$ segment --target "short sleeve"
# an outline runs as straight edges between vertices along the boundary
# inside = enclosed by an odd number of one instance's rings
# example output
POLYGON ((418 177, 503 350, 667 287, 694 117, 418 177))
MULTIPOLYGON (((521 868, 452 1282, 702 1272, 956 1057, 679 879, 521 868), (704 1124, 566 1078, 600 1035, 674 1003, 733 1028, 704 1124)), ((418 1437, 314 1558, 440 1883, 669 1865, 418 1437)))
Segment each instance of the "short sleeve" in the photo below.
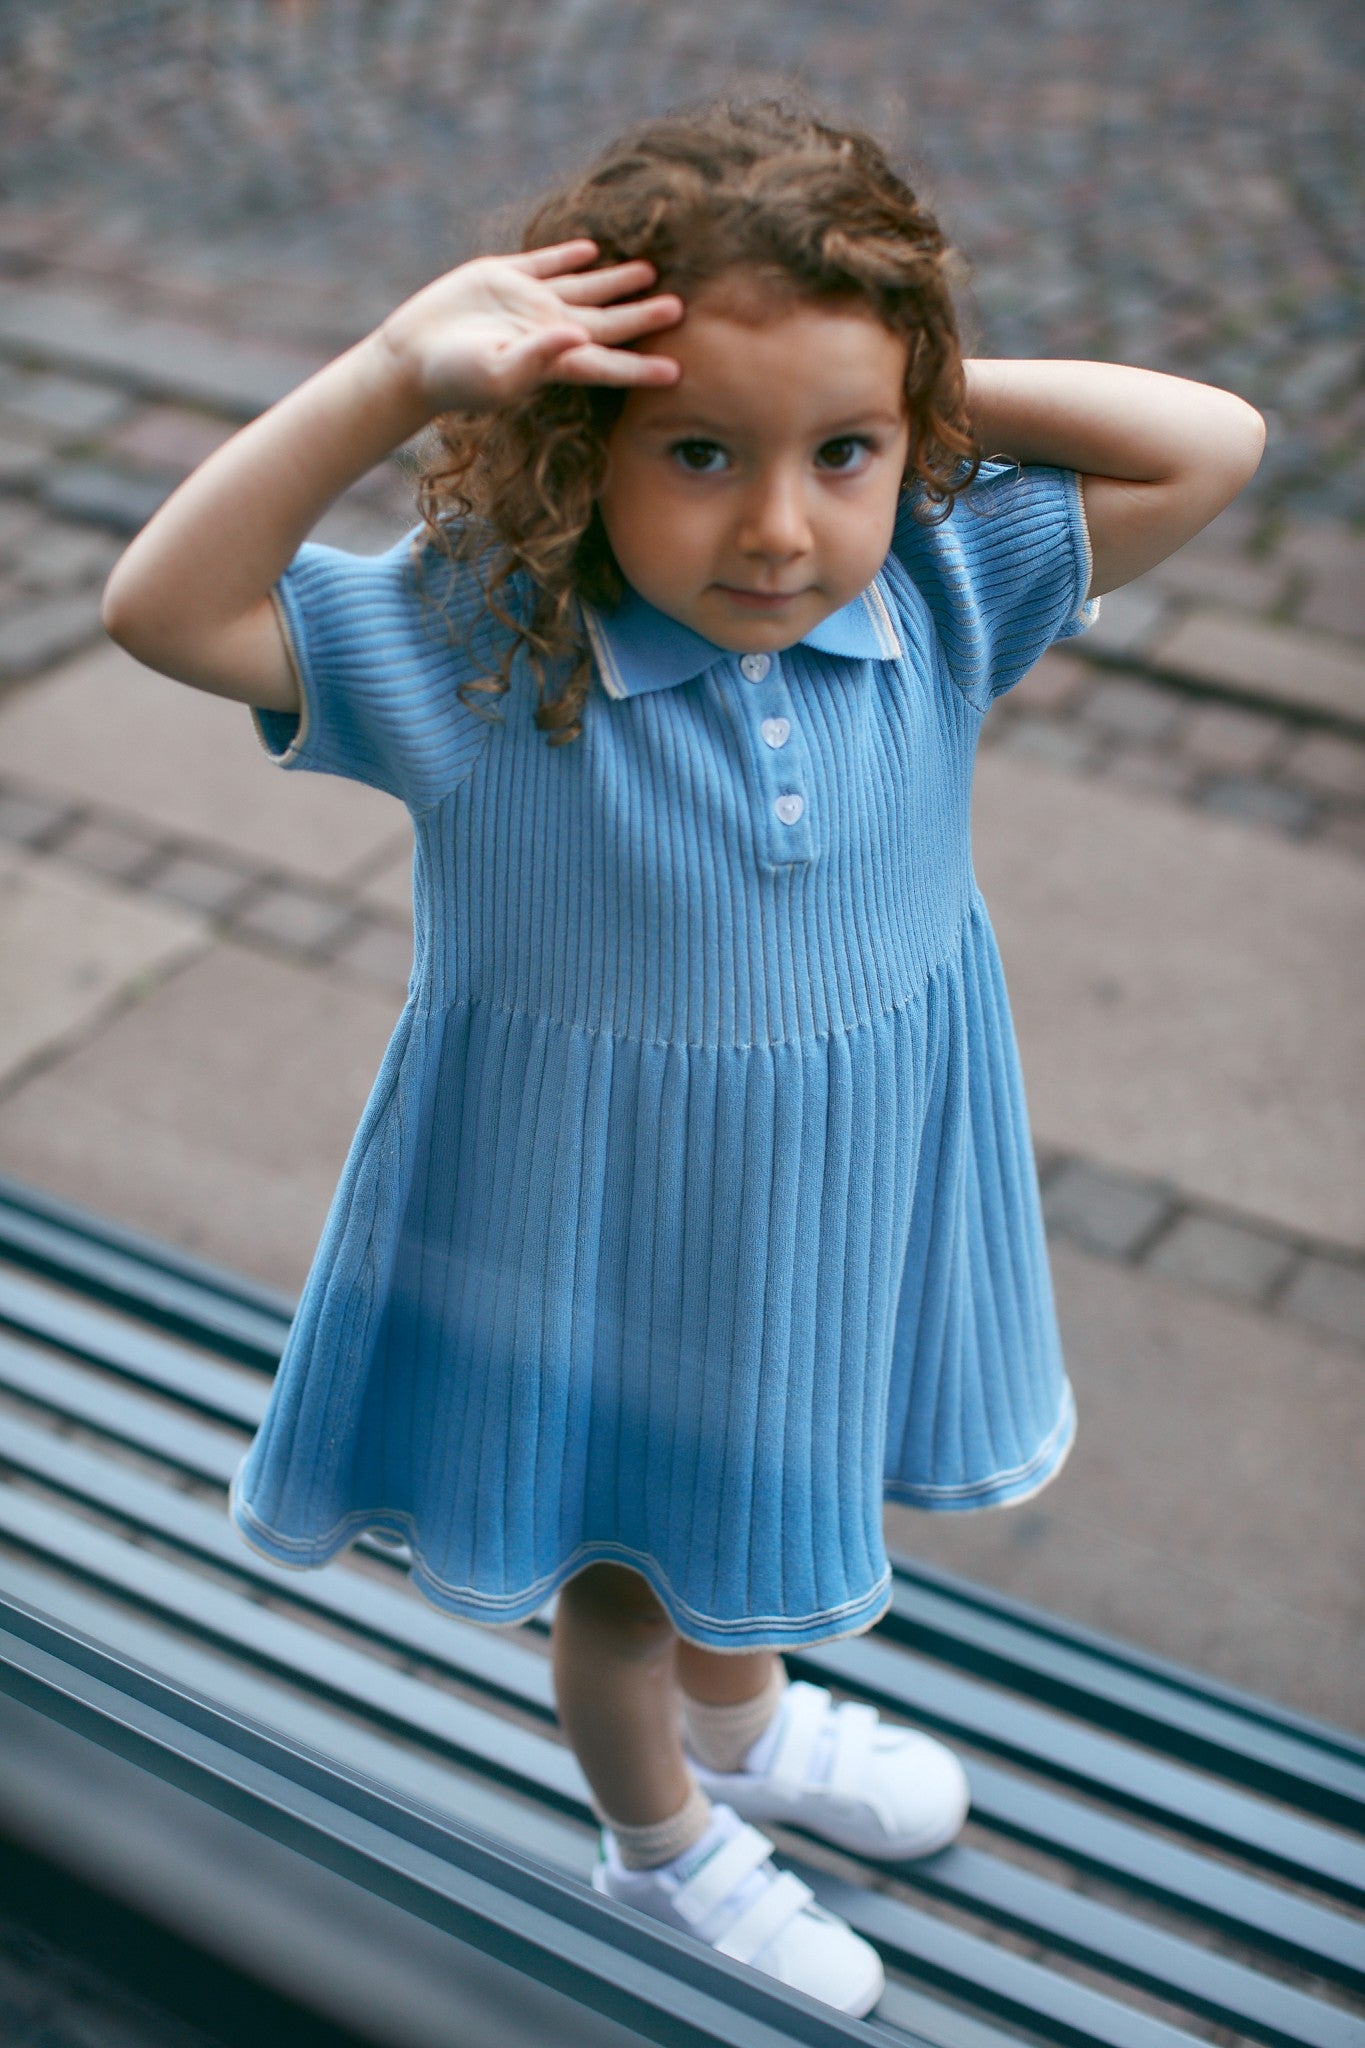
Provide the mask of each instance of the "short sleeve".
POLYGON ((974 485, 957 499, 950 516, 936 524, 920 523, 907 502, 898 520, 892 548, 931 613, 951 677, 971 703, 981 711, 1015 685, 1053 643, 1085 631, 1098 615, 1099 599, 1086 599, 1093 563, 1078 474, 1065 468, 984 463, 974 485))
POLYGON ((252 706, 252 718, 265 749, 280 766, 343 776, 389 792, 415 810, 427 809, 457 786, 471 770, 494 728, 456 695, 461 681, 488 672, 496 662, 472 570, 450 563, 439 552, 416 545, 424 530, 418 526, 380 556, 359 556, 313 541, 302 545, 271 592, 298 678, 302 702, 300 715, 252 706))

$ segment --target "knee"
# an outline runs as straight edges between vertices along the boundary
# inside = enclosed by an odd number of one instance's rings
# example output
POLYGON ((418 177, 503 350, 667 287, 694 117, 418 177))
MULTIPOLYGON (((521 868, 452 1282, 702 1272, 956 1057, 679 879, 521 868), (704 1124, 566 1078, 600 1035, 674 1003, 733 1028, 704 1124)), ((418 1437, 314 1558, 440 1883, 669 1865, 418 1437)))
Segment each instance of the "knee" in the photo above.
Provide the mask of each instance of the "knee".
POLYGON ((584 1568, 560 1588, 559 1609, 568 1611, 574 1621, 612 1634, 622 1651, 641 1656, 659 1653, 671 1643, 674 1632, 669 1616, 642 1575, 630 1568, 600 1561, 584 1568))

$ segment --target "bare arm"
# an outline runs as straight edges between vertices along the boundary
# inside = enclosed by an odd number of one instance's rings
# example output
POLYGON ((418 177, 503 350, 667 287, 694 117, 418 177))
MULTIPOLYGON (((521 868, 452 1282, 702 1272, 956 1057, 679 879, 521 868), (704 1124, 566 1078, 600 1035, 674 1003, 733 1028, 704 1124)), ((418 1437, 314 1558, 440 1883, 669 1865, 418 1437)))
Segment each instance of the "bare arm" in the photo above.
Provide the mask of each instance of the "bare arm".
POLYGON ((612 303, 649 286, 655 271, 643 262, 588 271, 596 245, 581 240, 520 256, 479 259, 439 278, 395 310, 382 325, 240 431, 183 482, 124 551, 106 583, 100 617, 108 634, 149 666, 199 688, 264 708, 297 712, 298 690, 269 593, 328 504, 441 410, 506 401, 549 380, 616 384, 673 382, 678 368, 669 357, 639 354, 620 345, 679 320, 682 302, 670 295, 612 303))
POLYGON ((1194 381, 1137 368, 1090 361, 973 359, 966 363, 968 405, 980 445, 1024 463, 1051 464, 1079 471, 1094 560, 1088 596, 1103 594, 1137 577, 1179 548, 1219 513, 1254 475, 1264 447, 1265 427, 1259 412, 1230 392, 1194 381))

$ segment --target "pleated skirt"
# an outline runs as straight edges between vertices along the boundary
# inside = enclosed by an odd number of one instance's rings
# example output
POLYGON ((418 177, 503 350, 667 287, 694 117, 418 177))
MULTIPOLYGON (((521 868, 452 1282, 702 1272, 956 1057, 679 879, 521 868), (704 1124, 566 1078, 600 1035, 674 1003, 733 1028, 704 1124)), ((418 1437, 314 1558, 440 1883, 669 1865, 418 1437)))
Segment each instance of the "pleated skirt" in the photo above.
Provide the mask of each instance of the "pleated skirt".
POLYGON ((646 1577, 681 1635, 712 1648, 740 1650, 831 1639, 870 1627, 891 1596, 881 1517, 885 1497, 940 1511, 1000 1505, 1045 1484, 1070 1448, 1075 1413, 1061 1355, 1022 1082, 999 957, 984 905, 977 895, 948 953, 912 998, 849 1033, 746 1048, 658 1044, 580 1029, 480 1000, 403 1010, 349 1153, 260 1427, 233 1480, 230 1514, 248 1543, 280 1563, 317 1568, 367 1528, 407 1541, 415 1587, 436 1606, 492 1625, 524 1621, 575 1571, 599 1558, 632 1566, 646 1577))

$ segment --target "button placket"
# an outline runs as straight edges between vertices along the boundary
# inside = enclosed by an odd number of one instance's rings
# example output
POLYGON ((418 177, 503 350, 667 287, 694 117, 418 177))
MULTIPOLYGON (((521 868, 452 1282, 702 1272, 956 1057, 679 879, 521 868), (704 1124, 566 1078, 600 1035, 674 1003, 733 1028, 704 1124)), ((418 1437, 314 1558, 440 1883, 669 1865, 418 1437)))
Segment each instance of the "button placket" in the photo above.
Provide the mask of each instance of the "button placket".
POLYGON ((755 781, 757 801, 753 823, 756 842, 767 862, 779 867, 809 860, 815 851, 809 802, 809 762, 804 735, 795 714, 780 657, 759 653, 738 656, 734 710, 748 743, 748 757, 755 781))

